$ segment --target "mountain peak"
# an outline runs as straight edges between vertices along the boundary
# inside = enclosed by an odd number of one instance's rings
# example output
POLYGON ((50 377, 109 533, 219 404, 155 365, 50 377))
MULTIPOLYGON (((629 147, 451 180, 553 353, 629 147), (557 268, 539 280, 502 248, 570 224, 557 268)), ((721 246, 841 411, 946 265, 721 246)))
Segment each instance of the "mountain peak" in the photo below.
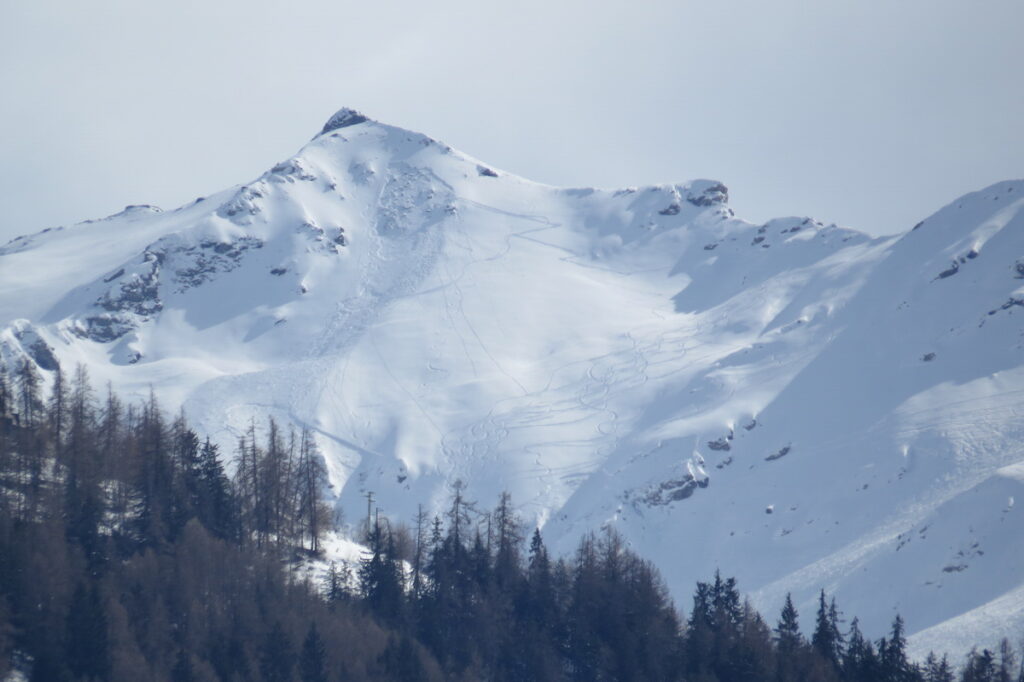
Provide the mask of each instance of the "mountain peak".
POLYGON ((339 110, 328 119, 320 133, 322 135, 335 130, 359 124, 370 120, 369 118, 357 111, 348 107, 344 107, 339 110))

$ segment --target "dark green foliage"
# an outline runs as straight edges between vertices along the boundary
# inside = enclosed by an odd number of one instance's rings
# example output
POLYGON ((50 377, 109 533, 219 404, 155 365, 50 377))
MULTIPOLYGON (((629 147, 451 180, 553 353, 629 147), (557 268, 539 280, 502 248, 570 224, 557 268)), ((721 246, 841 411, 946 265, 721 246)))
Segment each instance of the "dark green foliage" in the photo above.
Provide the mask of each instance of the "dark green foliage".
POLYGON ((967 663, 965 667, 961 678, 962 682, 996 682, 997 678, 997 673, 996 656, 992 651, 985 649, 980 652, 973 648, 967 658, 967 663))
POLYGON ((422 662, 420 653, 413 643, 410 637, 404 635, 399 637, 391 637, 387 646, 378 660, 382 679, 398 682, 425 682, 429 680, 429 676, 422 662))
POLYGON ((106 610, 95 583, 88 587, 83 583, 79 583, 75 589, 67 613, 64 643, 64 660, 70 672, 77 678, 91 680, 105 680, 109 679, 111 669, 110 648, 106 610))
MULTIPOLYGON (((12 377, 0 370, 0 677, 11 669, 16 651, 30 680, 286 681, 385 680, 626 680, 697 682, 951 682, 957 678, 947 659, 929 658, 920 669, 908 661, 902 618, 876 646, 864 637, 855 618, 846 639, 840 632, 837 604, 821 592, 811 642, 801 634, 797 612, 789 595, 774 630, 741 596, 736 581, 716 572, 713 581, 697 583, 689 618, 683 624, 655 567, 632 552, 615 530, 583 537, 572 559, 551 559, 538 528, 525 548, 523 526, 507 493, 491 512, 479 511, 456 481, 447 513, 430 524, 421 508, 412 531, 375 513, 365 524, 368 551, 357 572, 358 591, 351 590, 351 568, 331 563, 321 589, 296 579, 289 566, 298 558, 319 553, 319 537, 328 527, 322 462, 309 430, 284 432, 271 420, 263 438, 253 423, 238 444, 233 482, 227 477, 216 446, 193 431, 183 415, 169 422, 152 394, 144 404, 125 407, 112 392, 98 405, 83 369, 71 379, 56 374, 54 391, 44 399, 38 374, 28 361, 12 377)), ((960 682, 1021 682, 1015 651, 1005 641, 998 651, 971 652, 960 682)))
POLYGON ((267 634, 263 643, 259 666, 262 678, 266 682, 289 682, 293 679, 293 675, 296 659, 290 639, 278 620, 267 634))
POLYGON ((916 678, 916 674, 906 656, 906 640, 902 618, 897 614, 894 619, 889 638, 880 640, 879 646, 880 679, 889 682, 908 682, 916 678))
POLYGON ((838 613, 834 598, 831 603, 827 605, 824 590, 819 594, 819 606, 816 616, 816 624, 811 643, 816 653, 822 658, 830 663, 833 670, 838 672, 843 652, 843 638, 838 625, 838 613))
POLYGON ((299 661, 299 679, 303 682, 327 682, 328 678, 326 670, 327 664, 327 656, 324 642, 316 627, 316 623, 312 622, 303 643, 299 661))
POLYGON ((939 660, 934 653, 929 653, 924 665, 923 675, 924 677, 924 682, 954 682, 955 678, 953 670, 946 655, 939 660))
POLYGON ((386 532, 378 523, 371 531, 369 541, 371 556, 361 562, 359 573, 360 590, 366 607, 377 617, 383 621, 396 626, 402 622, 404 610, 404 593, 401 563, 395 555, 394 537, 389 528, 386 532))
MULTIPOLYGON (((390 642, 387 630, 342 601, 345 577, 337 575, 338 600, 329 606, 310 585, 295 582, 285 562, 310 541, 309 522, 283 514, 274 543, 242 521, 240 495, 225 474, 215 446, 198 438, 182 416, 169 423, 152 395, 143 405, 124 407, 112 392, 98 404, 82 370, 69 382, 62 376, 59 396, 43 400, 39 393, 40 379, 31 363, 24 363, 13 380, 0 372, 0 677, 10 670, 15 651, 28 679, 44 682, 168 680, 247 680, 338 679, 379 680, 379 659, 390 642)), ((308 502, 294 482, 279 489, 281 509, 308 502)), ((429 655, 416 649, 426 680, 442 679, 429 655)), ((275 491, 265 479, 263 491, 275 491)))

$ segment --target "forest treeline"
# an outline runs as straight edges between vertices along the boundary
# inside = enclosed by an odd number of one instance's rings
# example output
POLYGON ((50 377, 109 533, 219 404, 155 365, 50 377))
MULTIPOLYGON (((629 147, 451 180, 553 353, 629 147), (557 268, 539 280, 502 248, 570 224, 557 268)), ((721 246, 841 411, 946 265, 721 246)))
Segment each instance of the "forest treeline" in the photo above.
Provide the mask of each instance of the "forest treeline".
POLYGON ((686 619, 676 610, 655 567, 629 550, 614 531, 584 536, 572 557, 550 557, 538 529, 527 533, 506 493, 492 510, 479 509, 456 484, 445 514, 432 518, 422 511, 408 525, 373 514, 362 521, 361 533, 369 551, 356 567, 332 565, 321 585, 299 577, 297 562, 322 555, 321 539, 335 524, 323 496, 326 482, 322 458, 310 431, 253 424, 227 457, 192 429, 183 415, 167 417, 154 395, 139 404, 125 404, 110 390, 99 396, 82 367, 70 379, 59 370, 45 383, 30 362, 9 374, 0 367, 0 679, 15 669, 38 681, 107 680, 322 682, 341 680, 601 680, 915 682, 1024 682, 1015 650, 1005 641, 998 651, 973 651, 961 666, 933 656, 918 664, 908 660, 902 620, 897 616, 888 635, 874 642, 862 636, 856 620, 844 624, 836 604, 822 593, 809 640, 789 599, 773 626, 742 598, 733 579, 720 576, 697 584, 686 619))

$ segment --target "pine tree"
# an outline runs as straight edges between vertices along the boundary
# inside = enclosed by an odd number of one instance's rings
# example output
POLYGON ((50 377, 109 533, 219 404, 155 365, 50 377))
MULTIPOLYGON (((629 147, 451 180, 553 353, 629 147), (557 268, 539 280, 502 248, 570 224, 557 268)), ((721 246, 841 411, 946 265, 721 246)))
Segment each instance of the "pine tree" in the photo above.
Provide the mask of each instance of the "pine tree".
POLYGON ((781 655, 791 654, 797 650, 802 642, 798 621, 798 614, 792 602, 791 594, 787 593, 784 605, 779 620, 775 629, 775 635, 777 646, 781 655))
POLYGON ((199 437, 187 424, 183 411, 173 423, 171 430, 171 452, 172 468, 177 472, 176 481, 177 489, 174 496, 175 501, 171 506, 173 517, 173 531, 176 535, 189 519, 199 515, 201 463, 201 442, 199 437))
POLYGON ((792 602, 791 595, 787 593, 785 602, 775 629, 775 636, 777 656, 776 679, 780 682, 787 682, 799 680, 802 676, 800 672, 804 666, 804 641, 799 628, 797 612, 792 602))
POLYGON ((520 527, 520 522, 512 506, 511 497, 508 492, 502 492, 493 515, 496 533, 497 546, 494 558, 494 576, 497 587, 510 599, 516 586, 516 578, 521 571, 519 549, 523 539, 520 527))
POLYGON ((843 677, 850 682, 874 682, 879 679, 879 663, 874 649, 871 643, 864 637, 859 628, 859 620, 855 617, 852 621, 847 639, 848 643, 843 659, 843 677))
POLYGON ((295 654, 291 642, 280 621, 276 621, 274 625, 265 638, 260 661, 260 671, 264 682, 291 682, 295 663, 295 654))
POLYGON ((328 678, 326 668, 326 647, 317 629, 315 621, 312 621, 303 643, 299 662, 300 682, 327 682, 328 678))
POLYGON ((415 545, 412 563, 411 590, 411 597, 413 601, 417 601, 422 597, 423 587, 423 575, 427 540, 426 533, 427 516, 421 503, 417 508, 417 513, 415 519, 415 545))
POLYGON ((906 640, 903 619, 898 613, 894 619, 889 638, 881 640, 879 646, 879 654, 882 679, 892 682, 905 682, 911 678, 911 667, 906 655, 906 640))
POLYGON ((1008 639, 1004 638, 1000 640, 999 651, 999 659, 997 675, 998 682, 1014 682, 1014 672, 1017 665, 1016 658, 1016 654, 1008 639))
POLYGON ((403 598, 402 571, 400 563, 394 557, 393 539, 390 531, 384 533, 378 521, 372 531, 370 539, 371 556, 362 560, 359 570, 360 589, 364 602, 370 611, 387 623, 394 625, 400 622, 403 612, 403 598))
POLYGON ((819 606, 816 616, 816 624, 811 643, 813 648, 820 656, 831 664, 834 669, 838 670, 840 665, 842 636, 838 629, 837 620, 837 613, 834 598, 830 606, 826 605, 825 593, 822 589, 819 595, 819 606))
POLYGON ((955 676, 947 656, 944 654, 940 661, 933 652, 930 652, 926 659, 924 669, 924 682, 955 682, 955 676))
POLYGON ((698 581, 693 596, 693 603, 689 620, 685 645, 686 653, 687 670, 691 675, 696 676, 710 673, 714 662, 715 639, 716 635, 714 625, 712 586, 707 583, 698 581))
POLYGON ((526 604, 526 618, 539 628, 546 629, 551 627, 556 617, 556 601, 555 597, 551 563, 539 529, 536 528, 531 539, 527 573, 527 580, 529 588, 526 604))
POLYGON ((65 624, 64 659, 70 671, 76 676, 83 679, 105 680, 109 678, 111 663, 107 620, 103 601, 95 585, 90 588, 83 583, 78 583, 69 606, 65 624))
POLYGON ((961 682, 995 682, 997 678, 997 669, 995 656, 993 652, 988 649, 984 649, 979 653, 976 648, 972 648, 967 658, 967 662, 963 670, 961 677, 961 682))
POLYGON ((377 661, 384 673, 384 679, 396 682, 426 682, 429 678, 412 641, 408 636, 399 637, 391 636, 387 646, 377 661))
POLYGON ((348 597, 348 589, 347 584, 350 573, 339 570, 336 562, 332 561, 329 566, 328 572, 324 579, 324 584, 323 591, 326 601, 332 606, 348 597))
POLYGON ((237 504, 233 494, 229 480, 220 461, 218 448, 207 438, 200 451, 197 476, 197 512, 200 522, 214 535, 224 540, 235 541, 239 536, 239 524, 237 504))

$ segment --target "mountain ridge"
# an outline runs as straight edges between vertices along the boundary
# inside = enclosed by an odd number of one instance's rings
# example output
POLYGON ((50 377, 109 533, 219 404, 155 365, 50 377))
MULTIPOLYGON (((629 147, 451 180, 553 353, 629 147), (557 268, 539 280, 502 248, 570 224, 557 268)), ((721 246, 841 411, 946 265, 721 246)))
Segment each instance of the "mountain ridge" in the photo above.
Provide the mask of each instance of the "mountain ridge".
MULTIPOLYGON (((82 362, 98 377, 131 394, 156 387, 229 451, 250 419, 270 417, 312 427, 319 435, 340 509, 357 518, 364 490, 375 490, 385 510, 407 519, 420 501, 437 509, 452 482, 462 478, 482 500, 508 488, 524 514, 543 527, 553 547, 609 523, 660 566, 681 604, 690 585, 718 568, 737 575, 764 610, 773 612, 787 591, 804 611, 824 586, 880 633, 892 618, 880 604, 898 604, 916 641, 950 651, 958 617, 980 620, 987 603, 1005 608, 1024 580, 1024 555, 1011 551, 997 564, 975 553, 959 571, 946 571, 969 546, 1009 542, 1018 512, 991 498, 1017 480, 1000 472, 1024 459, 1015 420, 1022 414, 1019 312, 1024 182, 1007 181, 961 197, 902 235, 881 238, 800 217, 753 224, 734 217, 724 184, 711 180, 619 190, 552 188, 499 171, 424 135, 379 123, 343 108, 299 152, 252 181, 167 212, 138 205, 107 218, 17 238, 0 248, 0 360, 9 365, 26 356, 41 366, 82 362), (965 529, 949 519, 971 496, 984 498, 976 526, 965 529)), ((982 638, 1024 623, 1005 618, 974 629, 982 638)))

